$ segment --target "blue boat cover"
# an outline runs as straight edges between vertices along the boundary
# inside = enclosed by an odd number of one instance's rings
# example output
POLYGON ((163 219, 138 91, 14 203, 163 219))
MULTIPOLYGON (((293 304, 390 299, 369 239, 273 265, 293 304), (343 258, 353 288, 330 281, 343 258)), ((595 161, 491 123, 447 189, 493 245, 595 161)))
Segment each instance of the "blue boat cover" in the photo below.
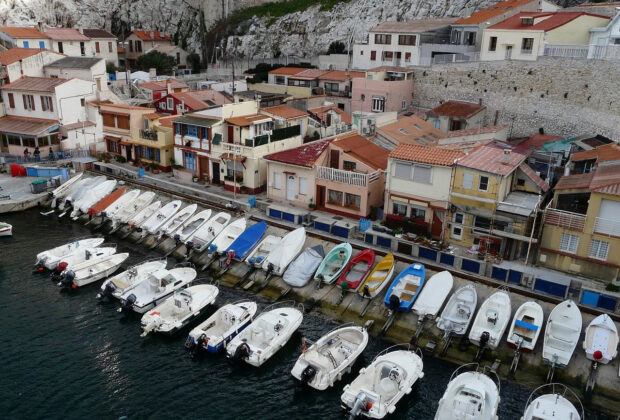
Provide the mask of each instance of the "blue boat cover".
POLYGON ((232 250, 235 252, 235 258, 242 260, 257 244, 265 233, 267 226, 264 220, 249 227, 226 249, 225 254, 232 250))
POLYGON ((534 331, 537 331, 539 327, 537 326, 524 321, 519 320, 515 320, 515 325, 520 327, 534 331))

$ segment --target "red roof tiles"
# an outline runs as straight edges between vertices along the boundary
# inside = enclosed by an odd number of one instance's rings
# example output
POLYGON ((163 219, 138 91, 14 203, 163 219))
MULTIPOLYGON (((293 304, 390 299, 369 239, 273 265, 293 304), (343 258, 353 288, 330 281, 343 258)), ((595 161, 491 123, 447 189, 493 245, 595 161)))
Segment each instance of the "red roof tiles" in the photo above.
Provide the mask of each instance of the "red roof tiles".
POLYGON ((390 140, 399 144, 416 144, 424 146, 432 146, 437 144, 439 139, 447 137, 445 133, 431 124, 416 116, 412 115, 399 118, 396 122, 384 125, 377 129, 378 133, 390 140))
POLYGON ((554 188, 555 190, 578 189, 588 188, 591 182, 594 175, 594 172, 584 174, 568 175, 563 176, 558 182, 554 188))
POLYGON ((517 8, 536 0, 507 0, 492 5, 486 8, 480 10, 472 14, 471 16, 459 19, 453 23, 456 25, 459 24, 480 24, 486 22, 490 19, 499 16, 517 8))
POLYGON ((571 157, 571 161, 578 161, 595 159, 599 162, 613 161, 620 160, 620 145, 616 143, 610 143, 591 150, 574 153, 571 157))
POLYGON ((526 159, 528 155, 528 151, 523 148, 498 141, 494 141, 471 151, 466 157, 458 161, 458 165, 486 172, 503 176, 508 175, 526 159), (508 154, 508 160, 504 163, 504 153, 508 154))
MULTIPOLYGON (((158 81, 146 82, 140 83, 140 87, 142 87, 154 91, 167 90, 167 80, 160 80, 158 81)), ((189 86, 175 79, 170 79, 172 89, 181 89, 185 88, 189 89, 189 86)))
POLYGON ((352 124, 352 118, 350 114, 339 108, 335 105, 328 105, 330 106, 325 106, 317 108, 308 109, 309 113, 313 114, 314 117, 318 117, 321 121, 325 121, 327 118, 327 112, 331 110, 340 115, 341 121, 346 124, 352 124))
POLYGON ((148 31, 138 30, 134 30, 130 32, 138 37, 143 40, 168 41, 171 41, 172 39, 170 36, 159 31, 148 31))
POLYGON ((545 143, 564 139, 562 138, 563 137, 537 133, 529 137, 524 141, 518 144, 524 147, 532 148, 536 150, 541 149, 545 143))
POLYGON ((488 29, 520 30, 525 30, 548 31, 555 29, 570 22, 579 17, 586 15, 608 19, 610 17, 582 12, 522 12, 490 27, 488 29), (524 25, 521 18, 530 17, 535 19, 534 25, 524 25))
POLYGON ((545 181, 541 179, 531 167, 525 163, 522 163, 519 167, 529 179, 542 189, 544 192, 548 191, 549 187, 549 186, 545 181))
POLYGON ((464 118, 469 118, 486 109, 486 106, 475 103, 455 100, 449 100, 427 112, 428 115, 440 115, 464 118))
POLYGON ((388 156, 392 158, 440 166, 453 166, 457 160, 465 156, 465 153, 455 150, 451 150, 440 148, 422 146, 407 144, 399 144, 388 156))
POLYGON ((306 68, 290 67, 282 67, 277 69, 269 71, 268 74, 277 75, 294 75, 302 72, 306 70, 306 68))
POLYGON ((72 79, 47 78, 37 77, 23 77, 15 81, 0 87, 0 89, 25 91, 40 92, 54 92, 55 88, 56 87, 72 79))
POLYGON ((261 111, 272 115, 286 119, 289 119, 303 117, 307 115, 307 113, 303 111, 297 109, 286 105, 277 105, 279 106, 274 106, 261 109, 261 111))
POLYGON ((293 165, 308 167, 313 167, 315 163, 325 151, 333 139, 327 139, 305 144, 299 147, 278 152, 264 156, 264 159, 293 165))
POLYGON ((60 123, 56 120, 42 119, 38 118, 14 116, 5 116, 0 118, 0 132, 26 135, 33 136, 40 134, 58 125, 60 123))
POLYGON ((62 28, 50 27, 46 29, 46 33, 51 39, 56 40, 65 41, 63 40, 72 41, 88 41, 91 39, 86 36, 74 28, 62 28))
POLYGON ((599 166, 594 173, 589 190, 612 195, 620 195, 620 165, 611 165, 607 166, 599 166))
POLYGON ((12 48, 5 51, 0 52, 0 65, 8 65, 40 53, 42 51, 38 49, 24 48, 12 48))
POLYGON ((1 26, 0 30, 8 35, 13 38, 50 38, 44 33, 40 32, 37 28, 33 27, 21 27, 1 26))
POLYGON ((320 76, 321 79, 329 80, 344 81, 349 80, 355 78, 365 78, 366 76, 365 72, 355 71, 350 71, 332 70, 334 71, 329 71, 320 76))
POLYGON ((332 145, 340 148, 343 152, 352 156, 371 167, 375 169, 386 169, 389 152, 362 136, 354 134, 333 141, 332 145))

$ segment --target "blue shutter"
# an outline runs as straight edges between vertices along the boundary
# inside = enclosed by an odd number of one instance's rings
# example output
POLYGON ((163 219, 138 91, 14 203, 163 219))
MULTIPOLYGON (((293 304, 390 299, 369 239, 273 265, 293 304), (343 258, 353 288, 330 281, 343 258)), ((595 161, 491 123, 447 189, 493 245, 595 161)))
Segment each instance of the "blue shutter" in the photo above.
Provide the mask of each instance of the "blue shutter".
POLYGON ((39 48, 41 49, 45 49, 45 45, 44 41, 39 41, 39 48))
POLYGON ((24 41, 23 43, 23 47, 25 48, 29 48, 29 43, 28 41, 24 41))

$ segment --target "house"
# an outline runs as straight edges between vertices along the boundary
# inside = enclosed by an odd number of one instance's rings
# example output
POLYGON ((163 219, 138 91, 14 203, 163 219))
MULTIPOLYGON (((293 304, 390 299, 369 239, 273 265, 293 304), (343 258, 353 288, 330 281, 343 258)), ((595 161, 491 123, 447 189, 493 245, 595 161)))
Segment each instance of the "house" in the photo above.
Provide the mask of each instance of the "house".
POLYGON ((427 120, 437 128, 447 133, 451 131, 462 130, 472 128, 481 128, 484 121, 486 106, 480 104, 454 100, 449 100, 434 108, 427 112, 427 120))
POLYGON ((132 161, 138 159, 139 157, 131 140, 134 136, 132 133, 132 129, 143 130, 147 128, 146 120, 146 115, 155 113, 155 109, 151 108, 120 104, 102 103, 99 106, 99 112, 102 118, 103 132, 103 139, 106 145, 106 151, 109 153, 122 156, 128 161, 132 161))
POLYGON ((354 111, 352 114, 353 126, 357 127, 359 133, 366 137, 371 137, 375 135, 377 128, 397 121, 398 116, 397 112, 385 112, 379 113, 354 111))
POLYGON ((139 86, 142 89, 146 91, 152 101, 156 101, 170 93, 178 93, 185 92, 189 91, 189 86, 184 83, 179 81, 175 79, 167 79, 163 80, 144 82, 140 83, 139 86))
POLYGON ((16 47, 23 48, 46 49, 51 49, 51 42, 49 37, 45 32, 45 30, 42 24, 35 27, 0 26, 0 44, 4 45, 7 48, 12 48, 16 47))
POLYGON ((291 107, 286 105, 279 105, 271 107, 261 108, 259 112, 262 114, 272 117, 280 127, 286 127, 299 126, 300 133, 303 137, 308 129, 308 113, 291 107))
POLYGON ((398 67, 391 67, 384 66, 367 70, 365 78, 356 78, 352 80, 352 89, 353 109, 365 112, 388 112, 393 111, 400 112, 405 110, 412 104, 414 96, 413 93, 414 83, 412 70, 398 67))
POLYGON ((104 59, 106 63, 110 63, 117 67, 119 66, 118 53, 118 42, 117 37, 104 29, 92 28, 91 29, 83 28, 83 34, 90 39, 93 56, 95 57, 104 59))
POLYGON ((179 46, 171 44, 156 43, 153 47, 147 50, 146 53, 153 51, 157 51, 173 58, 178 69, 183 69, 187 68, 187 60, 188 52, 183 49, 179 46))
POLYGON ((173 115, 177 115, 189 112, 201 110, 218 106, 232 102, 230 99, 218 91, 209 89, 205 90, 201 90, 167 94, 154 102, 154 106, 158 112, 173 115))
POLYGON ((589 30, 590 34, 588 52, 588 58, 599 59, 620 59, 620 10, 616 8, 616 13, 606 26, 600 27, 594 27, 589 30))
POLYGON ((604 166, 612 164, 620 164, 620 145, 614 142, 594 148, 595 149, 573 153, 567 166, 571 174, 586 174, 595 171, 598 166, 604 166))
POLYGON ((12 49, 0 52, 0 85, 10 83, 24 76, 39 77, 44 77, 44 66, 63 57, 62 55, 46 50, 40 50, 28 48, 10 48, 12 49))
POLYGON ((351 131, 352 127, 352 116, 335 105, 327 105, 314 108, 307 109, 308 119, 308 127, 306 135, 316 138, 324 138, 351 131))
POLYGON ((441 138, 438 142, 439 145, 457 145, 463 143, 467 143, 483 141, 496 140, 504 141, 507 140, 508 130, 508 126, 504 125, 495 125, 491 126, 475 127, 458 130, 449 131, 445 137, 441 138))
POLYGON ((159 31, 132 30, 125 39, 126 46, 123 58, 127 67, 130 68, 136 68, 138 57, 159 45, 173 45, 173 41, 170 36, 159 31))
POLYGON ((403 144, 430 146, 436 146, 442 138, 446 137, 446 133, 437 128, 433 125, 414 115, 401 117, 395 122, 383 125, 377 128, 375 141, 383 147, 389 150, 394 150, 398 145, 403 144))
POLYGON ((543 229, 537 264, 553 269, 600 279, 606 282, 616 281, 620 275, 620 218, 620 164, 615 163, 601 164, 590 173, 563 176, 555 186, 553 199, 545 209, 543 217, 543 229))
POLYGON ((386 218, 401 221, 406 217, 420 227, 417 234, 429 234, 434 238, 442 239, 446 228, 446 215, 450 206, 450 187, 456 164, 459 159, 465 156, 464 152, 404 143, 397 145, 395 149, 389 154, 385 192, 385 201, 384 212, 386 218))
POLYGON ((370 69, 379 66, 414 66, 422 64, 429 64, 435 53, 432 46, 447 43, 450 37, 450 26, 457 18, 446 18, 442 19, 432 19, 414 20, 399 22, 384 22, 370 30, 367 43, 353 45, 353 68, 360 69, 370 69), (423 61, 423 50, 427 62, 423 61))
POLYGON ((105 60, 101 58, 93 57, 74 57, 68 56, 47 64, 43 67, 45 77, 58 78, 76 78, 96 83, 97 92, 108 91, 106 67, 105 60))
POLYGON ((133 156, 134 160, 138 160, 145 163, 158 165, 159 168, 165 171, 171 170, 172 162, 174 155, 173 120, 177 117, 155 113, 143 114, 143 126, 134 126, 130 128, 131 132, 131 136, 127 141, 132 144, 133 156))
POLYGON ((586 53, 589 44, 591 28, 604 27, 609 23, 609 17, 583 12, 521 12, 484 30, 480 53, 480 61, 487 61, 511 59, 535 61, 538 56, 549 55, 565 55, 566 50, 582 46, 586 53))
POLYGON ((73 57, 92 57, 94 53, 90 39, 83 33, 83 29, 52 27, 45 27, 45 34, 50 38, 51 48, 53 51, 73 57))
POLYGON ((65 150, 74 148, 95 146, 97 141, 96 125, 89 117, 86 100, 94 95, 94 83, 78 79, 67 79, 32 77, 24 77, 9 84, 0 87, 3 101, 6 106, 6 116, 0 118, 0 132, 4 137, 3 146, 9 153, 22 154, 25 147, 32 148, 36 146, 43 148, 51 147, 56 150, 65 150))
POLYGON ((268 72, 268 84, 285 86, 289 86, 288 78, 304 71, 308 68, 294 67, 280 67, 280 68, 272 70, 268 72))
POLYGON ((244 91, 234 91, 234 103, 249 101, 254 101, 259 100, 261 108, 280 105, 280 104, 284 103, 288 96, 289 95, 283 94, 262 92, 255 90, 248 90, 244 91))
POLYGON ((526 162, 529 150, 500 141, 493 141, 471 151, 465 156, 457 161, 454 176, 451 182, 450 201, 451 205, 447 221, 448 228, 444 236, 452 244, 466 247, 472 252, 481 252, 510 260, 525 258, 538 239, 532 235, 535 216, 549 187, 526 162))

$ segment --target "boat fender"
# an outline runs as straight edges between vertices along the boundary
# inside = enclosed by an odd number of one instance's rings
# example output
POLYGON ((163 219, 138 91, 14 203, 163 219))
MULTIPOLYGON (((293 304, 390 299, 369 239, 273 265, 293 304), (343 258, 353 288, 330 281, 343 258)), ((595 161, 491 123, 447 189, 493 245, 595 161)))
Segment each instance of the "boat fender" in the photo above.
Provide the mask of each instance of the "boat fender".
POLYGON ((316 370, 312 365, 308 365, 302 372, 300 376, 300 380, 302 384, 307 384, 313 380, 313 379, 316 375, 316 370))
POLYGON ((233 258, 235 257, 235 251, 233 250, 228 250, 226 254, 227 258, 226 263, 227 266, 230 266, 231 263, 233 258))
POLYGON ((603 354, 600 350, 596 350, 593 354, 593 358, 597 361, 601 360, 603 358, 603 354))
POLYGON ((340 287, 343 293, 349 289, 349 285, 348 281, 345 280, 340 283, 340 287))
POLYGON ((389 299, 389 309, 391 310, 395 310, 399 308, 400 306, 400 300, 397 295, 392 294, 389 299))
POLYGON ((256 258, 256 263, 260 263, 258 264, 262 263, 263 259, 264 261, 264 256, 260 256, 256 258))

